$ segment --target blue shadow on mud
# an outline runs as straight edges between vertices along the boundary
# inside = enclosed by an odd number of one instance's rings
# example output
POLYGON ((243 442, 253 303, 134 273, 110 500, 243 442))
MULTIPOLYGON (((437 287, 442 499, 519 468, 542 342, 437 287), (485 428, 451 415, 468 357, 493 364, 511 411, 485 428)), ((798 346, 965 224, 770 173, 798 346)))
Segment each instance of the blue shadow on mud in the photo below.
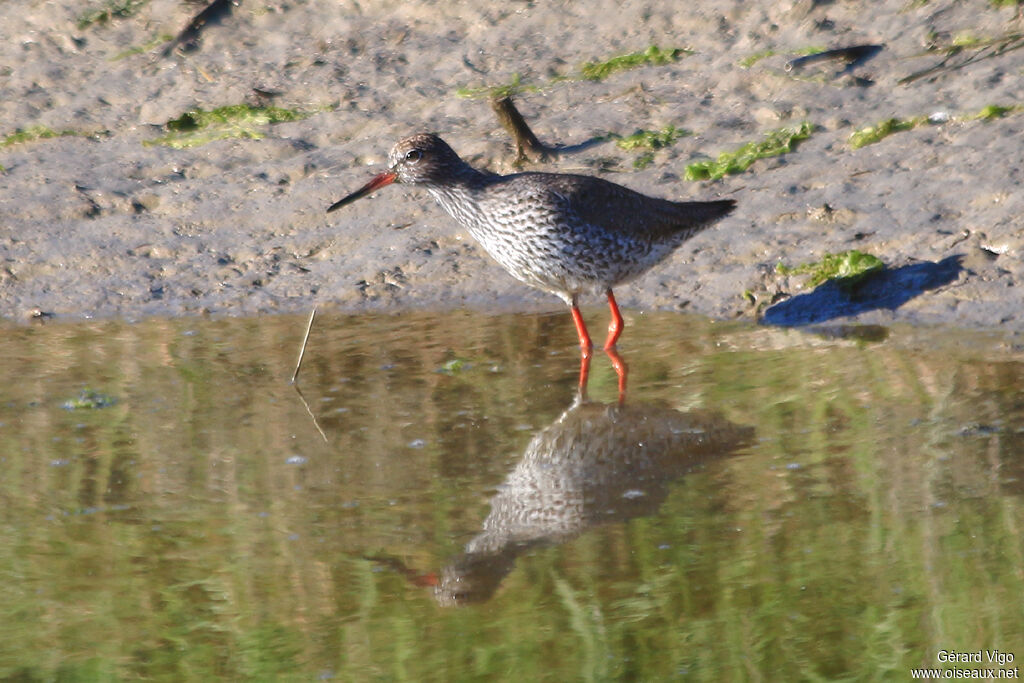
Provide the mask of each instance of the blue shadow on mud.
POLYGON ((916 296, 955 281, 963 269, 963 255, 954 255, 937 262, 922 262, 880 271, 853 285, 832 280, 825 282, 810 292, 796 296, 776 304, 765 311, 761 321, 766 324, 784 326, 797 326, 822 323, 837 318, 857 315, 871 310, 884 309, 894 310, 916 296))

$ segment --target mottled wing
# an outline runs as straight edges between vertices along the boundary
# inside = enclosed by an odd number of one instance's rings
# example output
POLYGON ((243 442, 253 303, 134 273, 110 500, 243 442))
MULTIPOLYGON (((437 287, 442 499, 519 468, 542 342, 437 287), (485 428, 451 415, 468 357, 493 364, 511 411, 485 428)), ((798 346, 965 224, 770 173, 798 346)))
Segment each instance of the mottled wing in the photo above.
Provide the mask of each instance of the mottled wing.
POLYGON ((612 233, 619 233, 634 239, 665 239, 682 236, 686 238, 731 212, 735 205, 735 200, 722 200, 699 202, 677 202, 646 196, 622 186, 598 178, 587 176, 552 174, 534 174, 543 177, 548 187, 563 199, 567 207, 585 222, 612 233))

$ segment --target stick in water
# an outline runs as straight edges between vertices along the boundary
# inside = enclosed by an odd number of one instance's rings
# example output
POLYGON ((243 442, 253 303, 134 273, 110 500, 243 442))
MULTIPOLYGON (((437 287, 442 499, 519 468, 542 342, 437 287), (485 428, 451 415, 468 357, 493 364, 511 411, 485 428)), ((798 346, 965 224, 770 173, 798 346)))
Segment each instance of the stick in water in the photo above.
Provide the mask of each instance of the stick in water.
POLYGON ((317 431, 323 439, 325 443, 329 443, 327 436, 320 426, 316 417, 297 384, 293 384, 295 390, 300 400, 312 421, 317 431))
POLYGON ((291 381, 292 385, 296 382, 301 368, 301 365, 309 338, 316 311, 315 306, 310 315, 307 325, 294 372, 291 381))

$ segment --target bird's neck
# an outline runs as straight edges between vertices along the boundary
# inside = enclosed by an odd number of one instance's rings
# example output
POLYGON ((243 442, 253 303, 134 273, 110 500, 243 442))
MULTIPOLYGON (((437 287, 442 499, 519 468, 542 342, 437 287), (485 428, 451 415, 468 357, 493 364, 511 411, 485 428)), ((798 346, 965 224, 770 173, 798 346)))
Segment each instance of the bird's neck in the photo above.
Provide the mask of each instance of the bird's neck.
POLYGON ((452 216, 461 223, 468 226, 472 225, 476 218, 476 193, 486 185, 488 179, 493 176, 476 170, 468 165, 464 165, 455 172, 449 175, 443 183, 434 183, 426 184, 426 188, 432 197, 452 216))
POLYGON ((493 174, 479 171, 468 164, 463 162, 456 166, 450 167, 444 175, 444 180, 439 182, 432 182, 427 185, 431 190, 450 188, 468 190, 475 190, 486 184, 489 178, 494 178, 493 174))

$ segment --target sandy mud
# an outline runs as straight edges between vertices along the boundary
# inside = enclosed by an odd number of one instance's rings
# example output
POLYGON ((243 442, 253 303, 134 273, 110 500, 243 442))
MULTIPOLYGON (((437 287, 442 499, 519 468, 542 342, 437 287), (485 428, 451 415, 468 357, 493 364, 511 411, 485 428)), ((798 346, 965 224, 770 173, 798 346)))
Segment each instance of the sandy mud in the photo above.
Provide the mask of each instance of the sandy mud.
POLYGON ((0 150, 0 317, 17 320, 41 312, 67 317, 137 317, 202 313, 244 315, 333 305, 345 310, 428 308, 559 309, 558 299, 526 288, 502 271, 422 192, 394 186, 328 217, 325 208, 378 171, 393 141, 415 131, 436 131, 473 164, 510 173, 513 146, 485 100, 458 97, 457 88, 501 85, 518 77, 540 89, 521 92, 516 101, 537 134, 548 144, 572 145, 600 136, 675 127, 688 133, 635 167, 642 150, 623 150, 611 139, 530 169, 597 174, 649 194, 678 199, 733 197, 739 202, 735 213, 688 243, 667 263, 617 292, 620 304, 635 309, 687 310, 719 318, 758 316, 773 324, 894 321, 1024 330, 1024 192, 1024 110, 978 119, 985 107, 1024 105, 1024 25, 1014 9, 983 1, 792 2, 760 1, 539 3, 504 0, 479 2, 243 2, 202 29, 196 50, 164 54, 166 37, 180 31, 201 7, 175 0, 152 0, 106 22, 79 23, 95 2, 26 0, 1 6, 4 40, 0 42, 0 137, 42 125, 62 136, 5 144, 0 150), (259 136, 226 138, 183 149, 153 143, 184 112, 248 103, 311 114, 299 120, 259 126, 259 136), (806 120, 816 131, 789 154, 757 161, 745 172, 711 181, 686 181, 685 167, 806 120), (854 248, 878 256, 888 268, 854 291, 777 274, 775 264, 797 265, 854 248), (625 69, 596 82, 579 77, 580 65, 645 50, 652 45, 693 51, 668 64, 625 69), (809 51, 867 44, 884 46, 874 57, 851 65, 829 60, 787 70, 787 62, 809 51), (854 150, 850 134, 890 118, 919 124, 854 150))

